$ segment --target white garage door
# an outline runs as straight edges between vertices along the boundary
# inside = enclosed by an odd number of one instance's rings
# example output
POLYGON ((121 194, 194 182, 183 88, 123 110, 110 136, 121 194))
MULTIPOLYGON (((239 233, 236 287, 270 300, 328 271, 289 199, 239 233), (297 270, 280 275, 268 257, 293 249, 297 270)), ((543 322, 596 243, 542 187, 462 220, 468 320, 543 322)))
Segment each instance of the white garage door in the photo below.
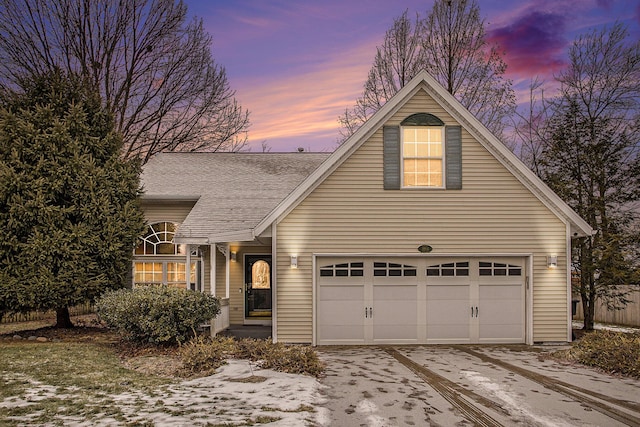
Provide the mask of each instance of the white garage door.
POLYGON ((463 343, 522 343, 525 339, 525 258, 385 258, 341 258, 318 257, 316 264, 316 343, 320 345, 339 344, 463 343))

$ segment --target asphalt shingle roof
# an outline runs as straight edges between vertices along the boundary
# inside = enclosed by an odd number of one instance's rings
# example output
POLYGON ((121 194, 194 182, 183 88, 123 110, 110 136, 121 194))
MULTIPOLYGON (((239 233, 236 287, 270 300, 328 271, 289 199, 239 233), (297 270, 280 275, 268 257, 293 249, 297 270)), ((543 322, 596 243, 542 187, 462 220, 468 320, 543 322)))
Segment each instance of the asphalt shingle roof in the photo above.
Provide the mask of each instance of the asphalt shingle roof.
POLYGON ((176 239, 207 238, 212 244, 217 236, 250 231, 327 158, 330 153, 159 153, 144 166, 141 178, 144 191, 143 199, 155 200, 189 198, 197 199, 196 204, 179 228, 176 239))

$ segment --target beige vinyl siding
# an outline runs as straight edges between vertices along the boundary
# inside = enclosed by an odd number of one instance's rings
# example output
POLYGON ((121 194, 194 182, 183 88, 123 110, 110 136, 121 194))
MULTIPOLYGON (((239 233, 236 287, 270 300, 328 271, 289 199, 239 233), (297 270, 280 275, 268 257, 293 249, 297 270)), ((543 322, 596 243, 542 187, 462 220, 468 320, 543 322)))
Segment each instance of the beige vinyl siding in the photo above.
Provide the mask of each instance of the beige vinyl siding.
POLYGON ((189 213, 194 205, 194 202, 153 201, 148 201, 142 200, 142 208, 144 212, 147 223, 152 223, 165 221, 178 223, 182 223, 189 213))
MULTIPOLYGON (((534 255, 534 289, 533 293, 534 341, 567 341, 566 226, 533 195, 481 145, 463 129, 463 190, 383 190, 382 151, 382 130, 380 129, 277 225, 278 311, 278 339, 285 342, 311 342, 312 335, 312 253, 383 253, 416 254, 418 245, 427 244, 433 246, 433 254, 530 253, 534 255), (558 255, 557 270, 546 269, 546 256, 550 254, 558 255), (299 269, 293 271, 289 266, 290 254, 298 254, 299 269)), ((423 91, 419 91, 387 124, 395 125, 411 114, 419 112, 433 113, 449 125, 458 124, 423 91)))

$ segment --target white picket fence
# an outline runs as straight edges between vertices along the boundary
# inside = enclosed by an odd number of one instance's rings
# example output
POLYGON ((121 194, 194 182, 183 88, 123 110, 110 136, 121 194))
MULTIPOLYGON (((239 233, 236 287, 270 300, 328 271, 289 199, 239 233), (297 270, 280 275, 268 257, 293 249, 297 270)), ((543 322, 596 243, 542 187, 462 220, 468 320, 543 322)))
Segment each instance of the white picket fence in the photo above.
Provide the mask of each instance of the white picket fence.
MULTIPOLYGON (((623 310, 607 310, 606 304, 598 300, 595 311, 595 321, 598 322, 636 327, 640 327, 640 292, 633 292, 629 298, 632 302, 627 305, 623 310)), ((574 319, 579 320, 583 320, 583 312, 580 300, 577 305, 577 310, 574 319)))

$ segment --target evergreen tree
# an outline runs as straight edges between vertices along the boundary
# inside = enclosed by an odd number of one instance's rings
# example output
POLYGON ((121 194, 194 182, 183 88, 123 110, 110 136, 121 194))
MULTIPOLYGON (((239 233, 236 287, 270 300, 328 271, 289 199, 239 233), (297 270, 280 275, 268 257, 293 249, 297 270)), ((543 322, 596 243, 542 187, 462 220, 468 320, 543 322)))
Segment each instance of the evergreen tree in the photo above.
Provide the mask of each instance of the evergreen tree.
POLYGON ((630 38, 627 28, 620 23, 611 27, 587 32, 576 39, 570 49, 568 67, 556 77, 561 85, 559 95, 544 104, 541 111, 531 115, 522 128, 526 131, 525 146, 528 159, 538 175, 594 229, 593 235, 573 241, 574 292, 580 295, 584 314, 584 329, 593 330, 597 301, 604 301, 608 309, 621 309, 628 303, 630 293, 636 291, 640 280, 640 236, 637 231, 640 224, 640 144, 640 42, 630 38))
POLYGON ((112 117, 102 108, 99 93, 83 78, 58 71, 22 80, 20 92, 4 93, 0 100, 0 231, 3 237, 0 241, 0 312, 56 309, 58 316, 57 327, 71 327, 67 307, 95 299, 106 290, 125 286, 131 263, 132 249, 144 226, 144 220, 139 205, 139 160, 125 161, 121 159, 122 138, 115 132, 112 117))
POLYGON ((565 100, 565 105, 557 106, 556 113, 549 122, 551 140, 543 147, 539 160, 543 180, 592 226, 596 234, 573 241, 573 270, 577 277, 574 289, 580 296, 583 308, 585 329, 592 330, 594 325, 596 301, 602 299, 610 310, 620 309, 630 302, 629 295, 636 289, 628 285, 638 284, 637 270, 637 235, 632 231, 637 217, 632 203, 638 201, 638 189, 640 185, 640 169, 638 165, 636 139, 631 138, 632 130, 626 126, 621 128, 619 123, 610 117, 587 118, 576 96, 565 100))

